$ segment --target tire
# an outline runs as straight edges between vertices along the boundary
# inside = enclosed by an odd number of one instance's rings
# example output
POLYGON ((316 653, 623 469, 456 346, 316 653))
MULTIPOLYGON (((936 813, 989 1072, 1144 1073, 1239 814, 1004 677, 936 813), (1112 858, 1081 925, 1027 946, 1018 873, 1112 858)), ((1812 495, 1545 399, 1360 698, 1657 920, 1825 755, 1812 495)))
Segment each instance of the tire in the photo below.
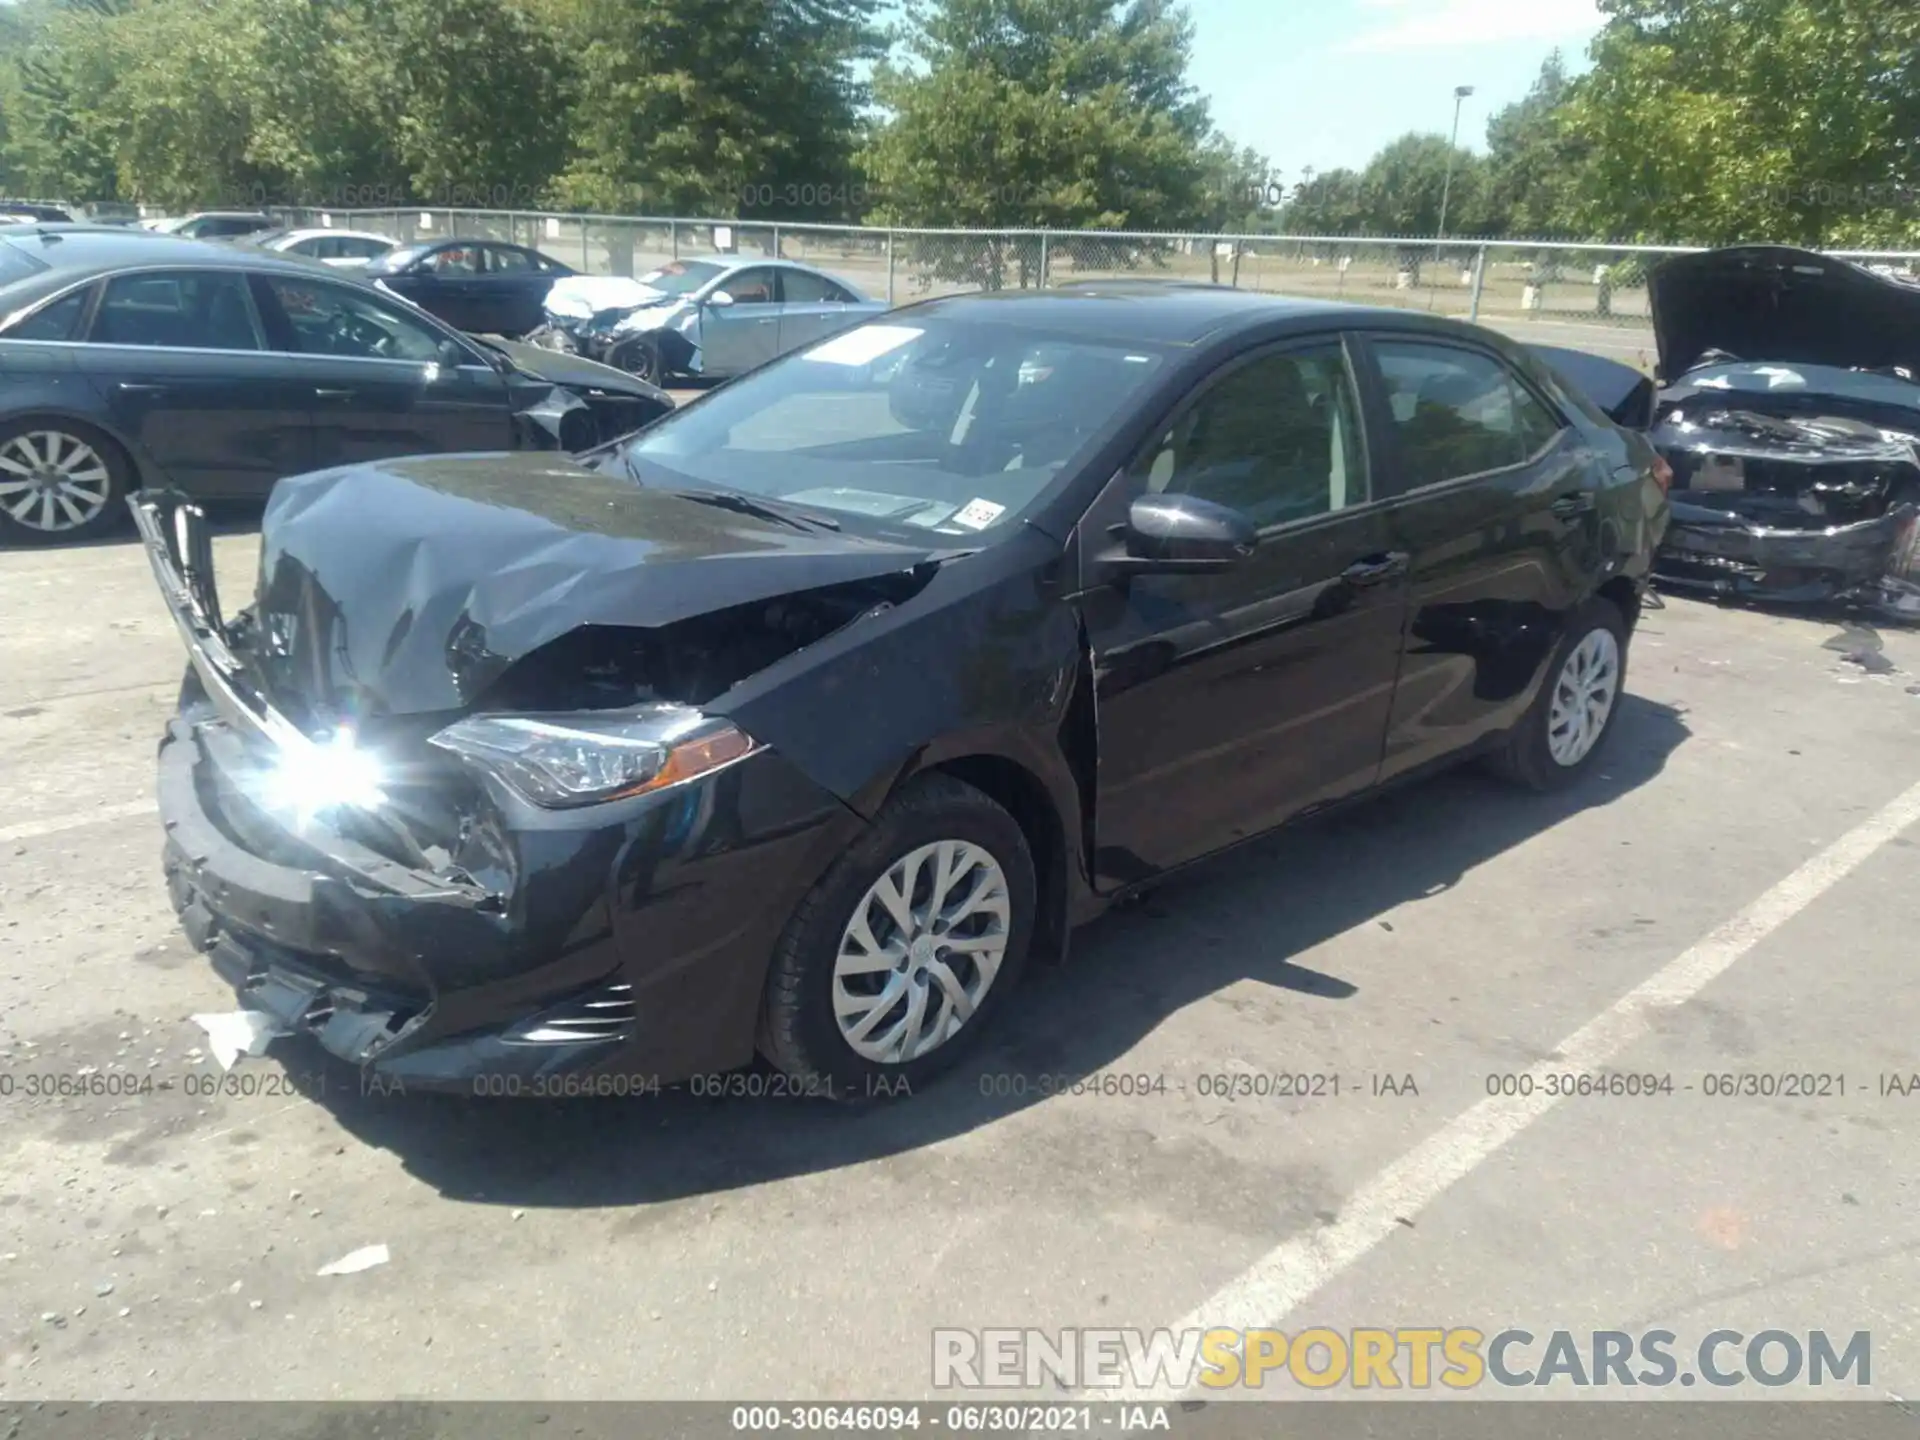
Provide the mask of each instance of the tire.
POLYGON ((978 1041, 1020 980, 1034 927, 1037 887, 1032 855, 1017 821, 985 794, 949 776, 931 775, 913 782, 885 805, 866 834, 839 859, 800 904, 776 948, 763 1003, 759 1047, 766 1060, 798 1081, 848 1100, 910 1093, 958 1061, 978 1041), (890 880, 925 923, 943 855, 962 864, 945 892, 947 911, 969 902, 981 907, 960 918, 948 937, 977 942, 971 950, 947 954, 931 924, 908 946, 877 889, 890 880), (893 966, 857 962, 862 951, 900 956, 893 966), (941 969, 973 1007, 954 1024, 959 1009, 941 969), (995 936, 1005 941, 984 987, 977 983, 987 972, 995 936), (877 952, 854 934, 860 919, 877 952), (858 973, 839 973, 844 950, 858 973), (916 1002, 922 1004, 917 1026, 910 1028, 916 1002))
POLYGON ((663 386, 666 378, 665 364, 659 347, 652 339, 641 338, 628 342, 617 350, 612 358, 615 365, 647 383, 656 386, 663 386))
POLYGON ((1491 767, 1504 778, 1539 792, 1552 792, 1574 784, 1595 765, 1614 729, 1624 689, 1629 639, 1624 616, 1612 602, 1597 597, 1576 611, 1547 669, 1545 682, 1531 707, 1490 758, 1491 767), (1592 687, 1610 657, 1611 686, 1596 718, 1592 687), (1581 713, 1598 728, 1582 742, 1569 729, 1578 725, 1581 713), (1579 691, 1588 699, 1566 704, 1579 691), (1556 715, 1556 696, 1563 705, 1556 715))
POLYGON ((0 423, 0 541, 18 544, 57 544, 91 540, 116 530, 129 519, 124 502, 132 486, 132 466, 118 444, 90 426, 67 419, 28 419, 0 423))

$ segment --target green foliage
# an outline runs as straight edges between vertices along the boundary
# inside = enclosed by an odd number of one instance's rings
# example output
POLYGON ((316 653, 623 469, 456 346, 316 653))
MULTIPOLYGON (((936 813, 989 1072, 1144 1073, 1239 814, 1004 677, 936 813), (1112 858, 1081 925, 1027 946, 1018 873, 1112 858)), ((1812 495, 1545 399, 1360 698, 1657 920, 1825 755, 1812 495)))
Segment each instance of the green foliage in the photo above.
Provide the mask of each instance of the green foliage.
POLYGON ((1038 227, 1155 230, 1218 226, 1245 218, 1251 187, 1267 170, 1263 159, 1214 137, 1206 106, 1185 78, 1192 24, 1182 8, 1157 0, 913 0, 901 35, 905 57, 877 69, 874 92, 889 118, 860 156, 875 198, 872 220, 942 227, 1038 227))

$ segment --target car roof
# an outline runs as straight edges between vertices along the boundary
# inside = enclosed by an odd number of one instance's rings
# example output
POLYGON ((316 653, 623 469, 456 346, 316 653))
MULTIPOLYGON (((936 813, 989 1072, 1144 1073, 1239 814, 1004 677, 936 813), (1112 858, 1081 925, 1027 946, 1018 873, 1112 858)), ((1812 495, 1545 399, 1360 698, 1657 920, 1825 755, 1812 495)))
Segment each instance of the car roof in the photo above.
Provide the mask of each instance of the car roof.
POLYGON ((41 224, 0 227, 0 241, 48 267, 43 271, 14 283, 37 291, 58 289, 79 280, 132 267, 177 266, 210 269, 238 269, 313 277, 316 262, 253 248, 244 248, 160 232, 145 231, 131 232, 123 227, 41 224))
POLYGON ((1395 329, 1428 331, 1438 335, 1486 337, 1487 331, 1423 312, 1393 307, 1304 298, 1189 281, 1121 278, 1075 283, 1056 288, 978 292, 924 300, 897 313, 937 314, 954 318, 1018 325, 1090 339, 1194 347, 1237 332, 1261 328, 1279 334, 1291 328, 1305 332, 1337 327, 1374 328, 1388 321, 1395 329))
POLYGON ((289 229, 279 232, 280 238, 290 241, 319 237, 340 237, 383 241, 398 245, 402 243, 389 236, 371 232, 333 227, 304 227, 289 229))

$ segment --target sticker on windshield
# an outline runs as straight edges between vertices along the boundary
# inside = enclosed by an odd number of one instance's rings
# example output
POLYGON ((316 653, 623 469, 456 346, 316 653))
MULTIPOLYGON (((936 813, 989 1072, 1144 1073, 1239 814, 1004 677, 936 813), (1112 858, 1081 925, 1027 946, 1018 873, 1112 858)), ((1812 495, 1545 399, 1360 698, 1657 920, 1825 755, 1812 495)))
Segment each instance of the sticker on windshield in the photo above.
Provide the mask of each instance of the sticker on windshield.
POLYGON ((983 499, 975 498, 950 517, 950 522, 972 530, 980 530, 989 526, 1004 512, 1006 507, 983 499))
POLYGON ((864 365, 921 336, 925 332, 920 328, 891 325, 873 325, 842 333, 805 352, 804 359, 850 366, 864 365))

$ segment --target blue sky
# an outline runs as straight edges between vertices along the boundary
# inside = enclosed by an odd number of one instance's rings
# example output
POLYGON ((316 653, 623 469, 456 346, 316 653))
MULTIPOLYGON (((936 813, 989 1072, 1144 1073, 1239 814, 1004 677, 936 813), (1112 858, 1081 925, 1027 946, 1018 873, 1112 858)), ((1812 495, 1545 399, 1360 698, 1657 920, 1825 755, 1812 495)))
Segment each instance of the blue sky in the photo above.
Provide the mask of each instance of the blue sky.
POLYGON ((1196 31, 1190 78, 1211 101, 1215 123, 1235 141, 1266 153, 1282 183, 1296 183, 1303 168, 1360 167, 1385 142, 1414 129, 1446 134, 1452 124, 1455 85, 1476 86, 1461 115, 1461 141, 1480 151, 1488 116, 1526 93, 1549 50, 1560 46, 1573 70, 1584 68, 1585 47, 1601 23, 1594 0, 1188 0, 1196 31))

